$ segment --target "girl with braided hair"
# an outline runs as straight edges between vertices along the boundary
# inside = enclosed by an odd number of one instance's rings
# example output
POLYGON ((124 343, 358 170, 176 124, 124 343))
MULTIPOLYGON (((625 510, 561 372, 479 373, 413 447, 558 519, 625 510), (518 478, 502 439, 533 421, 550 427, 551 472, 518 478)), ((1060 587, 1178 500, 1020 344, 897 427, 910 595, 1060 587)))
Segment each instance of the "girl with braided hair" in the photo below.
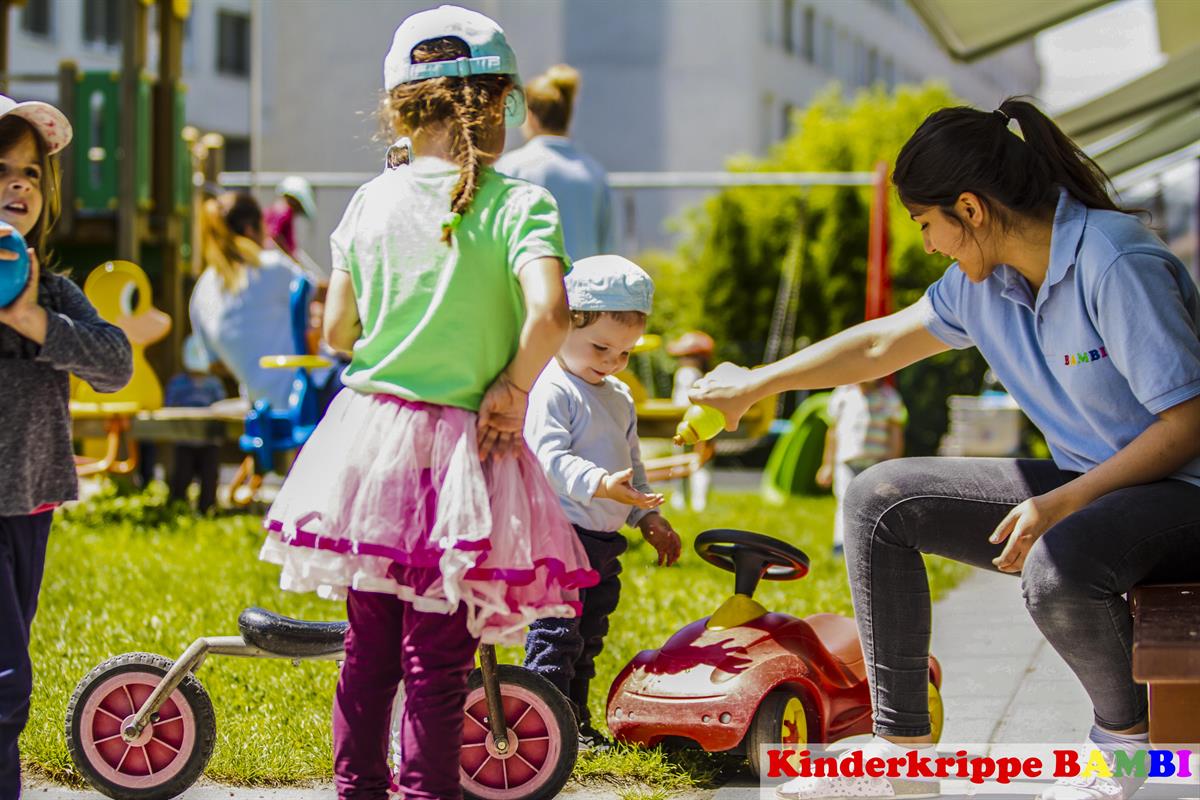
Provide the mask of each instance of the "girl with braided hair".
POLYGON ((563 278, 567 266, 557 208, 547 190, 497 173, 489 166, 503 145, 505 124, 518 124, 525 110, 513 53, 496 23, 478 13, 444 5, 412 16, 398 27, 384 65, 386 95, 380 111, 388 138, 403 137, 390 148, 387 169, 356 192, 332 238, 333 268, 323 325, 327 342, 352 356, 340 392, 304 448, 268 514, 263 558, 282 564, 281 587, 346 599, 349 627, 334 705, 334 767, 339 797, 384 799, 389 789, 387 742, 392 703, 402 679, 405 691, 398 784, 405 797, 460 798, 459 765, 466 683, 478 643, 518 643, 533 619, 578 615, 580 588, 597 583, 585 553, 522 434, 529 389, 566 337, 569 321, 563 278))

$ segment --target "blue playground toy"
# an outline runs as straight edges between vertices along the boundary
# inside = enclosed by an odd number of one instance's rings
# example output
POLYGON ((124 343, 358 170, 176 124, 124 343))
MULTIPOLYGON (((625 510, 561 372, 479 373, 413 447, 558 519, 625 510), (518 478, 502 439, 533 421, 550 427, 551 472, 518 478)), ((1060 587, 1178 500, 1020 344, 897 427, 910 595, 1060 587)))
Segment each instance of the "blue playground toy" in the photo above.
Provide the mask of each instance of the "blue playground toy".
POLYGON ((18 257, 14 260, 0 260, 0 308, 6 308, 18 298, 26 287, 30 273, 30 260, 27 250, 28 245, 22 235, 14 229, 10 233, 0 238, 0 248, 14 252, 18 257))
POLYGON ((231 500, 244 506, 252 500, 261 482, 261 476, 274 469, 276 454, 298 449, 305 443, 318 423, 323 410, 321 398, 336 387, 339 377, 330 360, 320 356, 308 355, 306 336, 309 300, 313 290, 311 282, 303 277, 298 277, 291 283, 289 304, 294 351, 300 355, 264 355, 259 362, 263 368, 291 369, 295 371, 287 409, 276 409, 265 399, 258 400, 245 418, 244 432, 239 438, 239 448, 248 455, 231 487, 231 500), (329 370, 322 381, 314 377, 313 370, 329 370))

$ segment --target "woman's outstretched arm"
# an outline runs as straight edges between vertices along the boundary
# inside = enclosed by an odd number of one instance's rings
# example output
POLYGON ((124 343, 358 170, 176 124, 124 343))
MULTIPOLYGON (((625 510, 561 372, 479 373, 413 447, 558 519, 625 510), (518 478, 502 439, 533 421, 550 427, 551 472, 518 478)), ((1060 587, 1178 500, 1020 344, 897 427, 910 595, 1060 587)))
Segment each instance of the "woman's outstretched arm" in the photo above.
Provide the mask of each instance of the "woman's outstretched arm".
POLYGON ((695 384, 688 397, 693 401, 716 408, 726 414, 727 430, 734 430, 743 414, 758 400, 785 391, 803 389, 823 389, 883 377, 911 364, 951 348, 927 330, 924 323, 930 313, 927 299, 923 298, 915 304, 888 316, 859 324, 771 364, 748 369, 725 362, 695 384))

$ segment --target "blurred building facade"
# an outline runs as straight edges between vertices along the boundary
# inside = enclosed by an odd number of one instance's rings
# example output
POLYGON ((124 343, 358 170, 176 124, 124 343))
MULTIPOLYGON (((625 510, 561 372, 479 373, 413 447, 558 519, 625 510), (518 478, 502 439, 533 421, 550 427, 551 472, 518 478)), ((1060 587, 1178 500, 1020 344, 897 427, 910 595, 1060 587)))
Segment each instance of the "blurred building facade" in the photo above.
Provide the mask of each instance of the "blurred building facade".
MULTIPOLYGON (((990 108, 1007 95, 1035 92, 1041 77, 1031 42, 968 66, 944 56, 903 0, 463 0, 463 4, 492 16, 506 29, 526 77, 564 60, 581 70, 583 82, 572 133, 577 142, 611 171, 718 171, 734 153, 760 154, 788 133, 791 114, 836 80, 847 92, 878 83, 890 86, 939 78, 970 102, 990 108)), ((261 139, 255 166, 262 171, 321 172, 374 171, 380 167, 384 144, 375 139, 383 60, 396 25, 408 14, 433 5, 433 0, 194 0, 185 31, 184 72, 189 123, 227 136, 227 169, 250 168, 252 15, 258 13, 262 64, 261 139)), ((12 72, 52 72, 62 58, 76 59, 82 69, 119 68, 119 0, 27 0, 24 8, 12 10, 10 56, 12 72)), ((667 243, 663 223, 703 196, 698 192, 638 190, 618 199, 620 239, 628 250, 667 243)), ((326 254, 325 236, 336 224, 351 189, 319 190, 320 219, 304 235, 311 253, 326 254)), ((20 97, 47 97, 54 87, 15 84, 9 89, 20 97)), ((521 144, 516 131, 508 144, 521 144)))
MULTIPOLYGON (((191 13, 184 25, 183 66, 187 92, 187 121, 205 131, 221 132, 227 139, 227 162, 239 169, 249 168, 251 0, 191 0, 191 13)), ((25 0, 24 5, 9 10, 9 71, 19 75, 56 73, 62 60, 75 61, 81 71, 121 69, 121 0, 25 0)), ((18 99, 57 100, 57 86, 50 83, 18 80, 10 83, 9 93, 18 99)), ((155 7, 151 5, 148 29, 150 33, 147 64, 154 69, 158 56, 155 7)))

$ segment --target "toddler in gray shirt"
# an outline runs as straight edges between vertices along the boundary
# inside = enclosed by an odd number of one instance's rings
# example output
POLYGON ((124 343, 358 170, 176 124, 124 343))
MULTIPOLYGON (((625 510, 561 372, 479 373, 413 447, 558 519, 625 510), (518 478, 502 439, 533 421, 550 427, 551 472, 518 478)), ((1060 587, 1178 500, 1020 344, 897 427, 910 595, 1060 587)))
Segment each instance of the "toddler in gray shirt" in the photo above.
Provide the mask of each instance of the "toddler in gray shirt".
POLYGON ((584 612, 576 619, 542 619, 532 624, 526 643, 526 666, 547 678, 574 704, 584 744, 595 744, 604 737, 591 726, 586 702, 596 656, 601 652, 609 618, 619 601, 619 556, 627 546, 618 530, 624 525, 636 525, 657 553, 660 566, 674 564, 681 552, 680 539, 667 520, 656 511, 663 495, 651 493, 640 458, 635 407, 629 389, 614 375, 626 367, 630 352, 644 331, 646 318, 651 309, 653 284, 649 276, 635 264, 617 255, 599 255, 577 261, 565 280, 573 325, 565 343, 531 390, 525 428, 526 441, 536 455, 600 578, 600 584, 580 592, 584 612))

